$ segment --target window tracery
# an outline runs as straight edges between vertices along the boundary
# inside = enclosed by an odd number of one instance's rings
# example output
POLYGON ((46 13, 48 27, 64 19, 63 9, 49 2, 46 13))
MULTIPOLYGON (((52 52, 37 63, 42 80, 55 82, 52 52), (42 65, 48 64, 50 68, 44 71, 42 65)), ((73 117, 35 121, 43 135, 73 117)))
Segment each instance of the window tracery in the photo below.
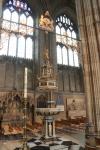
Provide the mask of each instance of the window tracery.
POLYGON ((33 29, 34 21, 32 17, 32 12, 30 8, 26 2, 22 0, 7 0, 3 10, 2 30, 1 32, 0 55, 4 55, 16 57, 30 59, 32 59, 33 49, 33 35, 34 31, 33 29))
POLYGON ((79 43, 78 42, 80 41, 77 41, 77 34, 75 30, 75 28, 73 22, 71 22, 71 20, 64 14, 59 16, 58 16, 56 20, 56 35, 57 51, 57 63, 60 65, 65 65, 70 66, 79 67, 79 59, 78 54, 79 46, 78 48, 79 43))

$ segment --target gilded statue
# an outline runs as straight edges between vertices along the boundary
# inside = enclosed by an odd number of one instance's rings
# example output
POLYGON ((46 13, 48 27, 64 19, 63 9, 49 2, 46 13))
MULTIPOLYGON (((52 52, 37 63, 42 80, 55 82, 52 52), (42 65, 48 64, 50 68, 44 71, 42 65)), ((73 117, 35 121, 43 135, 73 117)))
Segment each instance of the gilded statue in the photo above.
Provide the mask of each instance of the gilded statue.
POLYGON ((40 27, 47 30, 52 31, 54 30, 53 21, 48 11, 46 11, 44 15, 41 15, 40 20, 40 27))

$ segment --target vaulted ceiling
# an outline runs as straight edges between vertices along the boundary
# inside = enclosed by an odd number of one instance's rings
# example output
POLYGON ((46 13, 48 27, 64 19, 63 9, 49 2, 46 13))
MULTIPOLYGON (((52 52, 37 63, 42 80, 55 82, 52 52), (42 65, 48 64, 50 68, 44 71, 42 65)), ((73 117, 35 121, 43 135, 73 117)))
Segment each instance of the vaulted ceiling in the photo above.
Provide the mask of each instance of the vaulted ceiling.
POLYGON ((39 9, 39 13, 43 13, 44 11, 49 10, 50 13, 53 18, 55 17, 55 13, 57 17, 57 13, 58 14, 63 12, 63 9, 71 18, 72 16, 73 21, 76 22, 76 15, 75 4, 75 0, 28 0, 28 2, 32 8, 36 13, 39 9))

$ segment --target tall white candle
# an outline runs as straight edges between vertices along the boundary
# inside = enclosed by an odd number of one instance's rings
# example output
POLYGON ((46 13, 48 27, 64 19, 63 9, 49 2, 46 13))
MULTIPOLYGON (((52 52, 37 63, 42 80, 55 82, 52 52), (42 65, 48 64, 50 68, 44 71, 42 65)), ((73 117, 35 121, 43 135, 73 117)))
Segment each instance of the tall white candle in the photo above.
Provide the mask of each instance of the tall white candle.
POLYGON ((24 80, 24 98, 27 98, 27 75, 28 69, 25 67, 24 80))

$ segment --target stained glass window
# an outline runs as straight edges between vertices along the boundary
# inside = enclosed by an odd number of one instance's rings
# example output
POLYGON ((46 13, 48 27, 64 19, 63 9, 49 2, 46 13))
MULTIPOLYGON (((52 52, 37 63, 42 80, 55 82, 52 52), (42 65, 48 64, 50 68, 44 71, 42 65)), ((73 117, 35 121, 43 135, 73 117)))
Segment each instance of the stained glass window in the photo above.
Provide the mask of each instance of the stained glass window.
POLYGON ((3 16, 2 27, 4 31, 3 32, 1 35, 1 44, 0 55, 5 55, 15 57, 32 59, 33 51, 33 37, 34 31, 33 29, 34 21, 32 17, 32 12, 30 8, 26 2, 25 0, 7 0, 3 11, 3 16))
POLYGON ((78 52, 76 46, 77 48, 77 33, 76 33, 74 25, 72 21, 64 14, 59 16, 56 19, 56 35, 57 51, 57 63, 61 65, 65 65, 79 67, 79 63, 78 52))

